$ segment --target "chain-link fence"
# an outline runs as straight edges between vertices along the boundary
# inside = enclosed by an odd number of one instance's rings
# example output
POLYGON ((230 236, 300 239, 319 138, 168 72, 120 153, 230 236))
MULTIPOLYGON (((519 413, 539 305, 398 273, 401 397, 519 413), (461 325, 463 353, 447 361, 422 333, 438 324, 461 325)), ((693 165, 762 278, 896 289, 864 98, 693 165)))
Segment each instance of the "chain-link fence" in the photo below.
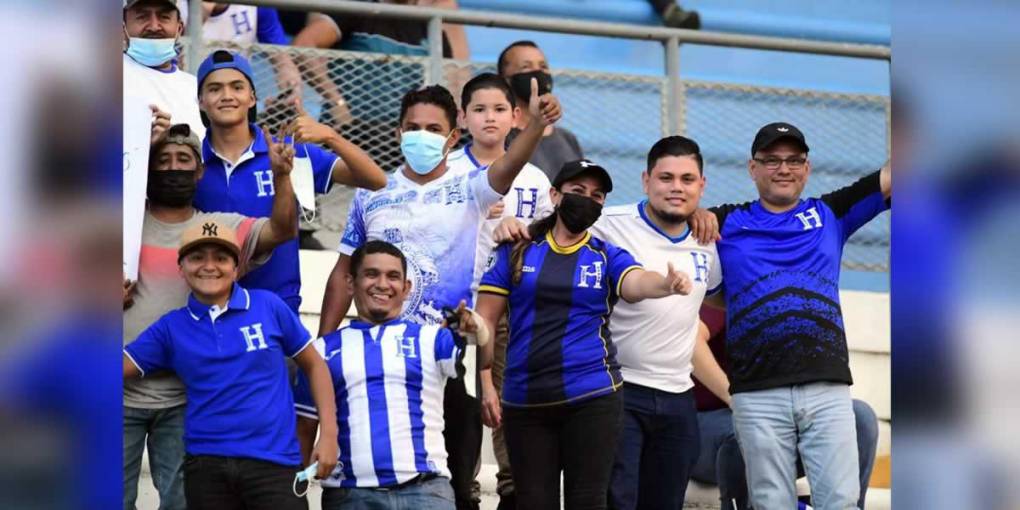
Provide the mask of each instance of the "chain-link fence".
MULTIPOLYGON (((746 171, 751 140, 760 126, 780 119, 801 127, 811 148, 812 174, 805 194, 814 196, 843 186, 880 167, 888 158, 888 97, 832 93, 683 80, 681 130, 700 144, 706 161, 707 188, 703 206, 755 199, 756 190, 746 171)), ((402 163, 395 136, 400 99, 407 91, 425 83, 430 58, 262 45, 240 48, 206 41, 205 54, 220 48, 242 51, 252 59, 261 121, 274 129, 293 119, 297 112, 280 104, 280 98, 299 92, 307 114, 333 126, 372 155, 381 167, 390 172, 402 163), (304 85, 300 90, 280 89, 290 63, 298 68, 304 85)), ((554 92, 563 104, 564 116, 558 126, 574 132, 588 157, 612 171, 615 186, 609 204, 630 203, 642 199, 640 177, 650 145, 668 133, 668 78, 664 77, 554 69, 554 92)), ((853 236, 845 249, 844 267, 857 270, 888 271, 889 215, 883 215, 853 236)), ((335 246, 345 222, 352 191, 339 187, 322 199, 315 227, 327 247, 335 246)), ((491 63, 447 61, 443 64, 443 79, 458 100, 462 84, 479 72, 495 70, 491 63)))

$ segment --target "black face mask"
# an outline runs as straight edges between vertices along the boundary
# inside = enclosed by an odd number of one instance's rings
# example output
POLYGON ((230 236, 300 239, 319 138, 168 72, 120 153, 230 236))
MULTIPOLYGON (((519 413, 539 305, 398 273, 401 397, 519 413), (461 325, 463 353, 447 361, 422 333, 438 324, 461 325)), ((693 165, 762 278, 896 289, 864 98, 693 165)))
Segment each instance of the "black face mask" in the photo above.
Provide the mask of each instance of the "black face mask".
POLYGON ((571 232, 575 234, 580 234, 589 228, 597 221, 601 214, 603 205, 588 197, 572 193, 564 193, 556 210, 565 227, 571 232))
POLYGON ((538 96, 551 92, 553 83, 551 75, 545 71, 539 70, 535 71, 525 72, 512 75, 509 78, 510 85, 516 96, 526 102, 530 100, 531 92, 531 79, 536 78, 538 82, 538 96))
POLYGON ((153 170, 148 171, 147 196, 150 201, 159 205, 176 208, 190 205, 196 192, 197 184, 194 170, 153 170))

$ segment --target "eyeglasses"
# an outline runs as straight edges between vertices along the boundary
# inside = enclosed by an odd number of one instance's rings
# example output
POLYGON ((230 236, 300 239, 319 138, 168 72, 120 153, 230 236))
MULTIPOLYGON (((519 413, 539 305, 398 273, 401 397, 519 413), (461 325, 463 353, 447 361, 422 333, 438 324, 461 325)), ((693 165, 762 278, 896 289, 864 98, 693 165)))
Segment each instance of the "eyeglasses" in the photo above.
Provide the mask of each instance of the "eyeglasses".
POLYGON ((777 157, 759 158, 753 158, 753 160, 763 165, 766 169, 773 170, 779 169, 784 162, 790 170, 796 170, 801 168, 807 163, 807 158, 800 156, 794 156, 785 159, 777 157))

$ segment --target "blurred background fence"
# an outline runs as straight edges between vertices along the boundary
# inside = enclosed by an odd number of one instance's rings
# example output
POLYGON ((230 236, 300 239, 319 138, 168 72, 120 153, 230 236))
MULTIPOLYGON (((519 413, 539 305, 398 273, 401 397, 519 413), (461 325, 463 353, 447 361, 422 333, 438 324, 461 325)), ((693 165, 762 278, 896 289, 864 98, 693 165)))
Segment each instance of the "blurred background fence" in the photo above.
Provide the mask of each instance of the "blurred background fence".
MULTIPOLYGON (((687 42, 888 59, 888 47, 827 43, 579 21, 569 21, 501 14, 443 10, 343 1, 258 0, 249 3, 294 8, 314 4, 317 11, 341 10, 352 15, 380 15, 429 19, 433 38, 441 21, 659 40, 666 46, 662 76, 655 76, 553 67, 554 91, 565 108, 561 124, 576 135, 587 157, 611 169, 616 186, 608 201, 610 205, 638 201, 642 197, 640 178, 648 148, 663 135, 682 134, 699 142, 705 158, 708 184, 702 206, 753 200, 757 192, 747 173, 750 142, 759 126, 781 119, 801 127, 811 147, 812 173, 806 193, 813 196, 841 187, 882 166, 889 159, 889 96, 843 93, 683 79, 679 74, 680 43, 687 42)), ((280 106, 280 98, 299 93, 307 113, 331 125, 371 154, 385 171, 396 169, 402 161, 395 137, 400 99, 405 92, 428 83, 440 83, 448 87, 458 101, 462 83, 479 72, 496 70, 493 62, 470 62, 442 59, 434 44, 429 56, 408 56, 256 44, 242 47, 215 41, 196 43, 201 34, 189 23, 186 66, 193 71, 208 52, 222 48, 243 52, 252 59, 261 121, 275 129, 294 118, 295 110, 280 106), (303 83, 300 90, 284 90, 278 85, 277 70, 287 58, 299 68, 303 83), (338 88, 346 103, 343 107, 327 104, 321 97, 328 86, 338 88)), ((890 216, 884 214, 851 237, 842 262, 847 269, 878 272, 888 271, 890 216)), ((335 246, 343 229, 352 191, 339 187, 321 199, 314 227, 327 248, 335 246)))

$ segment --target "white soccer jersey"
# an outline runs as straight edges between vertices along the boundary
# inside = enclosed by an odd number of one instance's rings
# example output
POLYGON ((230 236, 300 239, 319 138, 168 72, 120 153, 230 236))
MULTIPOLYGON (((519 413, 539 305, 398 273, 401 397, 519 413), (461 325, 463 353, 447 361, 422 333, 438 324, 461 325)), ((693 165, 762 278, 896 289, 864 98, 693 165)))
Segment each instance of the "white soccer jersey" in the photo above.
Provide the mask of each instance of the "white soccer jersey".
POLYGON ((404 307, 403 318, 422 324, 437 324, 442 322, 441 308, 445 306, 455 308, 461 299, 472 303, 471 291, 479 228, 490 206, 503 197, 490 187, 486 170, 475 167, 462 151, 448 155, 446 173, 438 179, 422 185, 412 182, 398 169, 389 176, 386 187, 377 191, 357 190, 351 206, 346 227, 338 251, 347 256, 368 240, 383 240, 396 245, 408 260, 408 277, 414 285, 404 307))
MULTIPOLYGON (((387 487, 406 482, 420 474, 433 473, 450 478, 445 445, 443 403, 446 378, 456 377, 456 360, 460 352, 449 330, 394 319, 379 326, 356 320, 338 331, 315 340, 312 344, 326 361, 333 382, 337 407, 339 462, 332 475, 321 482, 323 487, 387 487)), ((318 414, 306 379, 302 376, 295 391, 295 409, 298 415, 318 420, 318 414)))
POLYGON ((686 272, 694 282, 693 290, 689 296, 675 295, 660 299, 649 299, 633 304, 620 300, 611 312, 610 328, 624 381, 677 394, 691 389, 692 356, 697 336, 699 313, 704 297, 720 289, 722 275, 715 244, 701 245, 687 232, 676 238, 669 237, 647 218, 643 202, 606 208, 592 229, 593 235, 627 250, 647 269, 665 274, 668 261, 678 270, 686 272))
MULTIPOLYGON (((481 225, 478 237, 478 243, 474 269, 474 277, 472 285, 472 293, 476 292, 488 258, 496 245, 492 237, 493 230, 499 225, 503 218, 515 217, 525 225, 529 225, 535 220, 540 219, 553 212, 553 206, 549 197, 550 181, 543 171, 528 162, 513 182, 510 189, 503 199, 504 209, 501 218, 486 219, 481 225)), ((479 165, 470 154, 470 145, 462 150, 475 165, 479 165)))
POLYGON ((129 100, 141 100, 147 105, 152 104, 169 113, 173 124, 187 123, 193 132, 197 134, 200 140, 204 138, 206 129, 202 122, 199 114, 197 80, 195 76, 179 69, 175 65, 171 71, 164 71, 147 67, 138 63, 126 54, 123 55, 123 97, 125 102, 129 100))
POLYGON ((207 41, 229 41, 244 46, 253 44, 257 42, 258 22, 257 7, 238 4, 232 4, 220 14, 208 17, 203 23, 202 30, 203 39, 207 41))

